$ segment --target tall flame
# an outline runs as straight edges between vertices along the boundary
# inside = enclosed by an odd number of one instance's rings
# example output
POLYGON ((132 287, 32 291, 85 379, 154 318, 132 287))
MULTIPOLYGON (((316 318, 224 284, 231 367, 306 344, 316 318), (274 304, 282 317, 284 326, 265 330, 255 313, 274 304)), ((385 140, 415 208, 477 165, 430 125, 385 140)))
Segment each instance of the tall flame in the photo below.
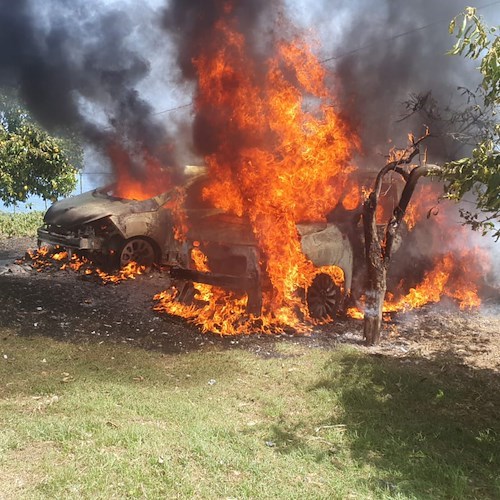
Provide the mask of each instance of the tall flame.
POLYGON ((217 207, 236 214, 248 216, 267 263, 267 273, 273 288, 272 296, 268 296, 263 306, 272 315, 288 314, 297 300, 295 293, 298 287, 304 287, 315 270, 302 254, 295 224, 299 221, 322 220, 338 201, 352 168, 350 164, 352 152, 357 146, 357 140, 336 110, 325 82, 326 72, 303 40, 281 41, 276 44, 274 56, 266 61, 264 67, 257 68, 249 54, 244 36, 236 31, 232 20, 228 17, 217 22, 211 42, 195 61, 199 77, 199 92, 196 99, 197 112, 209 120, 214 150, 205 159, 210 171, 212 181, 203 194, 217 207))
MULTIPOLYGON (((350 174, 354 169, 350 162, 353 151, 358 147, 358 140, 336 109, 331 90, 326 83, 326 73, 304 38, 275 41, 271 56, 264 61, 256 58, 232 16, 232 5, 227 1, 223 14, 194 62, 198 77, 198 91, 195 99, 196 113, 195 138, 204 150, 211 181, 203 192, 203 198, 224 211, 249 218, 266 266, 265 273, 271 285, 263 298, 263 316, 257 320, 262 329, 274 324, 296 325, 306 312, 296 290, 306 288, 317 271, 302 253, 296 222, 324 220, 327 213, 338 203, 350 174)), ((247 298, 238 298, 209 286, 212 294, 201 299, 217 306, 210 306, 203 328, 213 327, 215 317, 219 333, 230 333, 241 329, 240 321, 247 298), (221 309, 228 312, 233 319, 221 318, 221 309)), ((183 306, 171 303, 171 295, 159 299, 158 308, 179 314, 183 306)), ((191 318, 190 312, 184 309, 180 314, 191 318)))

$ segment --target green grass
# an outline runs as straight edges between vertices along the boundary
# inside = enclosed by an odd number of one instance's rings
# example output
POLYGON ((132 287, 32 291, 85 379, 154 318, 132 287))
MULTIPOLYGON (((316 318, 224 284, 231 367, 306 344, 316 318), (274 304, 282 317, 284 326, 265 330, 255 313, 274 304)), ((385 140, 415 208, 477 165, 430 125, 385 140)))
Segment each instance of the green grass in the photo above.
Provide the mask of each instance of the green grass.
POLYGON ((5 237, 36 236, 36 229, 41 226, 43 222, 43 212, 39 211, 33 211, 22 213, 6 213, 0 211, 0 237, 5 237))
POLYGON ((2 329, 0 341, 0 498, 15 498, 387 498, 500 498, 499 423, 500 398, 496 374, 453 367, 444 360, 411 362, 371 356, 348 348, 330 352, 285 342, 277 347, 277 356, 266 359, 241 349, 228 350, 214 347, 209 351, 167 355, 122 345, 61 343, 48 338, 22 337, 2 329))

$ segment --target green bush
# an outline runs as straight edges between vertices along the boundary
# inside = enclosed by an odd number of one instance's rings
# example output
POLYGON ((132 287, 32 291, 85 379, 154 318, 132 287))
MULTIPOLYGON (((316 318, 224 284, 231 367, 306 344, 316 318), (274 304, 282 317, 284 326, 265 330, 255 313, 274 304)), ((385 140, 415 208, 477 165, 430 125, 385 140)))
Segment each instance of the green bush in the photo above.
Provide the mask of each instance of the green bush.
POLYGON ((8 213, 0 211, 0 237, 31 236, 36 236, 36 229, 41 226, 43 222, 43 211, 32 211, 24 213, 8 213))

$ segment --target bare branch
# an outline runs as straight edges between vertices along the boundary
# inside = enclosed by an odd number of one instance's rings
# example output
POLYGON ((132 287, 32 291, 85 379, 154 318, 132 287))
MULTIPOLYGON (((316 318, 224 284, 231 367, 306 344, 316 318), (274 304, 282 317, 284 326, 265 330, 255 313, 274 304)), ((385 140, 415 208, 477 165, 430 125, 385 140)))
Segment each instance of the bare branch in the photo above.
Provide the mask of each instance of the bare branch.
POLYGON ((412 160, 419 152, 419 144, 431 135, 427 127, 424 134, 416 140, 413 135, 409 134, 409 139, 410 145, 404 149, 393 149, 390 153, 389 160, 386 164, 380 171, 377 176, 374 187, 373 192, 375 195, 377 202, 380 194, 383 179, 389 171, 396 171, 396 168, 404 164, 409 164, 412 160))
POLYGON ((392 253, 393 245, 396 234, 400 226, 406 211, 408 205, 414 192, 417 182, 422 176, 426 176, 429 172, 429 168, 426 166, 417 166, 410 172, 409 177, 402 192, 398 206, 394 210, 392 215, 386 227, 385 238, 385 245, 382 250, 384 263, 387 267, 392 253))
POLYGON ((367 282, 364 327, 364 337, 368 345, 379 342, 383 305, 387 284, 387 272, 393 247, 394 240, 418 180, 422 176, 427 174, 431 168, 427 166, 416 166, 409 172, 403 167, 410 164, 412 160, 419 151, 419 145, 430 135, 427 127, 423 136, 416 139, 413 135, 409 135, 409 145, 403 150, 392 150, 388 161, 378 174, 375 180, 373 189, 363 205, 363 225, 365 240, 365 254, 367 269, 367 282), (384 177, 391 171, 395 171, 405 179, 405 186, 397 207, 394 211, 386 227, 384 243, 382 243, 377 229, 376 212, 384 177))

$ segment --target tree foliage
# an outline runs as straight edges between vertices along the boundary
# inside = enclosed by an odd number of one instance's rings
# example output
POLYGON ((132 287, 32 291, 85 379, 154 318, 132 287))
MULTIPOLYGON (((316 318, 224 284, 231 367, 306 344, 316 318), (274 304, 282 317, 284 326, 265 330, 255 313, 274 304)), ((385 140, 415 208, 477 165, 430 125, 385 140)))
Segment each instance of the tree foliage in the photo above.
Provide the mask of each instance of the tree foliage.
POLYGON ((491 231, 496 239, 500 238, 500 172, 500 125, 497 118, 500 104, 500 46, 499 27, 488 27, 472 7, 468 7, 465 11, 450 22, 450 33, 456 35, 457 41, 449 54, 460 55, 475 60, 480 60, 479 70, 482 77, 479 92, 482 98, 482 114, 493 118, 489 126, 482 129, 481 136, 469 156, 447 163, 438 174, 445 181, 447 197, 460 201, 468 192, 474 193, 476 200, 475 210, 462 210, 461 213, 465 220, 474 229, 479 229, 486 233, 491 231))
POLYGON ((24 202, 32 195, 51 200, 70 194, 76 186, 77 174, 83 160, 83 150, 75 137, 70 135, 60 136, 51 135, 34 121, 13 95, 1 92, 0 97, 0 200, 7 205, 24 202))

